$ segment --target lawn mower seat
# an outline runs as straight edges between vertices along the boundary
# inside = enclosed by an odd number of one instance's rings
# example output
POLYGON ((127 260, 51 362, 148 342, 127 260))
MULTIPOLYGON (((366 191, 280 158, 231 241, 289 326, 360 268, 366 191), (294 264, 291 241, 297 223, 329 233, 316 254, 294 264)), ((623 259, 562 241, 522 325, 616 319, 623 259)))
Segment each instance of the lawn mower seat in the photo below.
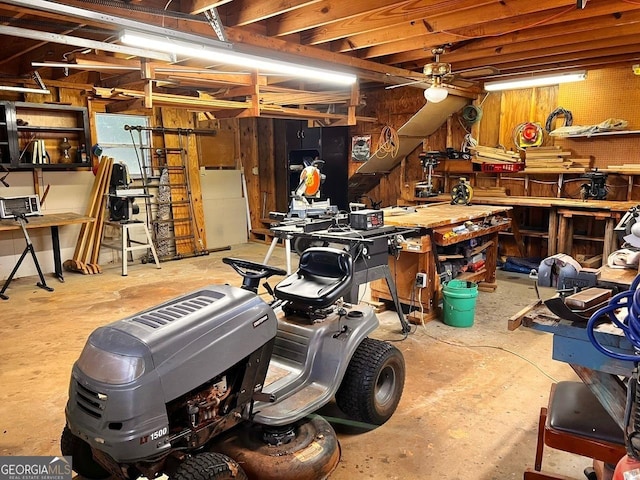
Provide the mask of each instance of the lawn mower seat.
POLYGON ((350 290, 353 277, 353 261, 351 256, 347 251, 326 247, 312 247, 305 250, 301 255, 298 270, 278 283, 274 290, 275 297, 281 300, 289 301, 296 309, 301 308, 305 310, 309 310, 325 308, 331 305, 350 290))

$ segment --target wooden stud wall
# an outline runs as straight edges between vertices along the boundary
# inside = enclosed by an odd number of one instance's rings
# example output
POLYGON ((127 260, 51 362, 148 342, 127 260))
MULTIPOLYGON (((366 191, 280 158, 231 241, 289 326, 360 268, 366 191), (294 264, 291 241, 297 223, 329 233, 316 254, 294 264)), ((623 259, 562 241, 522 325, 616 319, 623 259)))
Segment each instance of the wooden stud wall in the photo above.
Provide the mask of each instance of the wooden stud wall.
POLYGON ((258 123, 256 118, 243 118, 239 120, 239 135, 238 139, 241 146, 240 151, 240 161, 243 168, 246 183, 248 198, 247 198, 250 214, 250 223, 252 228, 262 228, 261 217, 261 201, 260 194, 261 190, 260 167, 259 162, 260 158, 259 154, 258 137, 258 123))
MULTIPOLYGON (((276 170, 277 166, 276 162, 281 161, 275 158, 275 153, 274 142, 266 142, 260 141, 258 144, 260 191, 259 201, 260 209, 259 211, 261 219, 268 219, 269 212, 276 210, 276 170)), ((274 123, 272 119, 257 118, 258 139, 265 139, 274 138, 274 123)))

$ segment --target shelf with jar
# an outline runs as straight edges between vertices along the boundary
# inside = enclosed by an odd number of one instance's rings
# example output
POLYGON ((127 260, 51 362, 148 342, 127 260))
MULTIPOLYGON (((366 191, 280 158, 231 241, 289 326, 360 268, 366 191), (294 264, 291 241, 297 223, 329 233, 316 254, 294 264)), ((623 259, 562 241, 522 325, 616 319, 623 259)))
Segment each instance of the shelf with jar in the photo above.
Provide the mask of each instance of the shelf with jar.
POLYGON ((87 150, 91 144, 87 108, 66 105, 44 104, 21 102, 0 102, 0 163, 15 169, 30 169, 34 168, 57 169, 84 167, 90 166, 90 157, 87 150))

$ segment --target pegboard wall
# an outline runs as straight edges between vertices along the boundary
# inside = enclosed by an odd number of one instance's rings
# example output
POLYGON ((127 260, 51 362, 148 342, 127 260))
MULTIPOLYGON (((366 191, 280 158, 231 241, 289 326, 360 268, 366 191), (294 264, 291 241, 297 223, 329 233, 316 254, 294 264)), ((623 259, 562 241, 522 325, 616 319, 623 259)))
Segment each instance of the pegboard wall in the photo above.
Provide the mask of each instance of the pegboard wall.
POLYGON ((640 130, 640 76, 634 75, 630 66, 588 71, 586 81, 563 84, 559 86, 558 97, 559 105, 572 112, 574 125, 591 125, 599 123, 609 118, 619 118, 629 121, 628 130, 640 130))
MULTIPOLYGON (((589 71, 585 81, 560 85, 558 93, 558 105, 572 112, 574 125, 594 125, 610 118, 622 119, 628 122, 627 130, 640 130, 640 76, 634 75, 630 65, 628 66, 589 71)), ((555 139, 554 143, 572 151, 576 157, 594 156, 594 167, 605 168, 610 165, 633 164, 640 164, 640 135, 620 135, 573 139, 555 139)))

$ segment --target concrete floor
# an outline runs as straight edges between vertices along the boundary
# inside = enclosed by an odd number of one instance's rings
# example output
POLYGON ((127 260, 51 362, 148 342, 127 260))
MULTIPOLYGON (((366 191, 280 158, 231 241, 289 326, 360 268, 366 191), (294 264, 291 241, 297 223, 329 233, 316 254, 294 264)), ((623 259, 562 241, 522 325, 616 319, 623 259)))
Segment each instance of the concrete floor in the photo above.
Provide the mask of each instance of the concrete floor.
MULTIPOLYGON (((331 418, 342 445, 342 460, 330 479, 461 479, 492 480, 521 479, 524 468, 533 464, 539 408, 545 405, 552 380, 578 379, 568 365, 551 360, 551 335, 522 328, 510 333, 507 329, 507 318, 536 299, 531 281, 523 275, 499 272, 497 292, 479 294, 473 328, 453 328, 437 320, 418 327, 402 342, 396 313, 390 310, 379 315, 383 326, 373 336, 394 340, 405 356, 407 375, 403 397, 392 420, 375 430, 354 432, 341 422, 331 405, 320 412, 331 418)), ((64 422, 64 414, 70 370, 91 330, 198 287, 215 283, 240 284, 238 275, 220 261, 224 255, 262 261, 267 246, 255 243, 235 246, 231 250, 195 258, 163 263, 160 271, 152 265, 130 264, 129 277, 121 277, 119 264, 105 265, 103 275, 66 274, 65 284, 48 276, 47 282, 56 289, 52 294, 35 287, 36 277, 19 278, 10 285, 8 301, 0 301, 0 455, 59 455, 59 438, 64 422)), ((589 459, 547 449, 544 462, 545 469, 579 479, 589 459)), ((284 266, 284 250, 278 247, 270 263, 284 266)))

